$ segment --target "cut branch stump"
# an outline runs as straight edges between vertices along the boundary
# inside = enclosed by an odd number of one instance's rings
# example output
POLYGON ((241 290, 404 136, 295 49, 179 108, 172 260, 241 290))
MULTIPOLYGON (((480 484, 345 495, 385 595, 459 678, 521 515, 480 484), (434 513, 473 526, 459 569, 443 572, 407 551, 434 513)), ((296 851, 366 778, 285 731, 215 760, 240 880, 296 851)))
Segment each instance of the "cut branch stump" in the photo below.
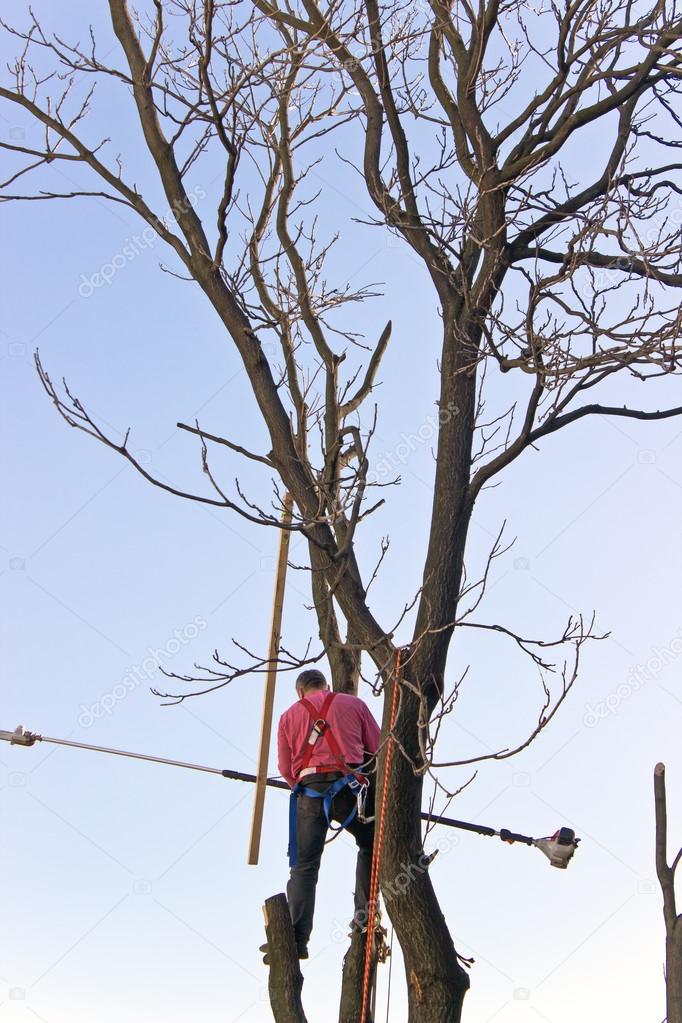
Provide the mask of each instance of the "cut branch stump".
POLYGON ((276 1023, 307 1023, 301 1000, 303 978, 300 970, 293 928, 291 922, 286 896, 282 892, 267 899, 263 907, 269 959, 269 976, 268 987, 271 1006, 276 1023))

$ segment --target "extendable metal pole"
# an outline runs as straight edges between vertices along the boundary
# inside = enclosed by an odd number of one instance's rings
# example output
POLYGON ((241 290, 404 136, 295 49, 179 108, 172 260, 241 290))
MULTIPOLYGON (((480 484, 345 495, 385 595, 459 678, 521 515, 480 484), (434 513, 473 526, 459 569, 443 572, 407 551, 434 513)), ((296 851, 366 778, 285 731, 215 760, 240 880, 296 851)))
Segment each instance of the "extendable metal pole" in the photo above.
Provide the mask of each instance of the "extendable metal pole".
POLYGON ((0 730, 0 740, 9 741, 11 745, 31 746, 39 742, 105 753, 150 762, 157 763, 189 769, 217 775, 225 775, 221 769, 177 760, 80 742, 46 736, 23 730, 21 727, 14 732, 0 730))
MULTIPOLYGON (((221 776, 228 779, 257 784, 258 776, 253 774, 203 765, 97 745, 45 736, 18 728, 15 732, 0 731, 0 740, 8 741, 13 745, 30 746, 40 742, 87 750, 188 769, 221 776)), ((536 841, 532 838, 503 829, 498 831, 490 827, 439 815, 422 812, 420 817, 426 821, 491 837, 500 837, 503 841, 521 842, 531 846, 536 841)), ((289 785, 284 781, 276 779, 266 778, 264 786, 290 791, 289 785)))

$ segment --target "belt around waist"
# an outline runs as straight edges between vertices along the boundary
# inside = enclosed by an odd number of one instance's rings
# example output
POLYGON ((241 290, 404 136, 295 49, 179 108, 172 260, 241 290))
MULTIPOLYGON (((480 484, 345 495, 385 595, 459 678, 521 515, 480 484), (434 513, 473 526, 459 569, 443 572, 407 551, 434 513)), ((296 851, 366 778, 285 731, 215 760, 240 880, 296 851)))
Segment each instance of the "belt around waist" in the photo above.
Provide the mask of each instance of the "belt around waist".
POLYGON ((301 771, 297 780, 300 781, 305 778, 315 778, 323 780, 335 780, 348 774, 348 773, 358 771, 362 765, 353 763, 348 765, 348 770, 342 771, 331 767, 327 770, 324 769, 320 770, 320 767, 308 767, 301 771))
POLYGON ((314 781, 327 782, 331 782, 337 780, 345 775, 341 771, 319 772, 312 769, 302 771, 298 781, 305 784, 309 784, 314 781))

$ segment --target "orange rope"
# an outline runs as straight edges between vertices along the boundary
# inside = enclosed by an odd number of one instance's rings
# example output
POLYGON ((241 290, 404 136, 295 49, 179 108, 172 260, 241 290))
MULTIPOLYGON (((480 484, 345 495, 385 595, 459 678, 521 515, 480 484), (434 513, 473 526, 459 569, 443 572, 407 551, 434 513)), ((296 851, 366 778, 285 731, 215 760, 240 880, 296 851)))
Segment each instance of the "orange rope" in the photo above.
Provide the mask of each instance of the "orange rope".
POLYGON ((377 828, 375 832, 369 893, 367 929, 362 995, 362 1006, 360 1023, 367 1023, 366 1015, 369 1004, 369 987, 374 939, 374 929, 377 901, 379 893, 379 873, 384 831, 388 789, 394 744, 392 734, 397 715, 400 667, 401 667, 401 650, 397 649, 396 656, 393 692, 390 719, 388 743, 386 753, 381 805, 377 828))

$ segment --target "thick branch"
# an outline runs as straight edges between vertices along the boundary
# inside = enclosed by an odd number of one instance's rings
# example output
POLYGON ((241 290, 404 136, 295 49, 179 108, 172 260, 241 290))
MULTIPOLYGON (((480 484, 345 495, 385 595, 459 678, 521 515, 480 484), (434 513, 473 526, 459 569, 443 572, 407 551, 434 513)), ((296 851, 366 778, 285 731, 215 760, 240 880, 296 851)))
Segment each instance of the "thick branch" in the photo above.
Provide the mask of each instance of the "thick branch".
POLYGON ((674 872, 667 862, 667 813, 665 779, 665 766, 660 762, 654 769, 654 786, 656 829, 655 851, 657 876, 662 890, 664 903, 664 915, 667 933, 671 933, 675 923, 677 915, 674 882, 674 872))

